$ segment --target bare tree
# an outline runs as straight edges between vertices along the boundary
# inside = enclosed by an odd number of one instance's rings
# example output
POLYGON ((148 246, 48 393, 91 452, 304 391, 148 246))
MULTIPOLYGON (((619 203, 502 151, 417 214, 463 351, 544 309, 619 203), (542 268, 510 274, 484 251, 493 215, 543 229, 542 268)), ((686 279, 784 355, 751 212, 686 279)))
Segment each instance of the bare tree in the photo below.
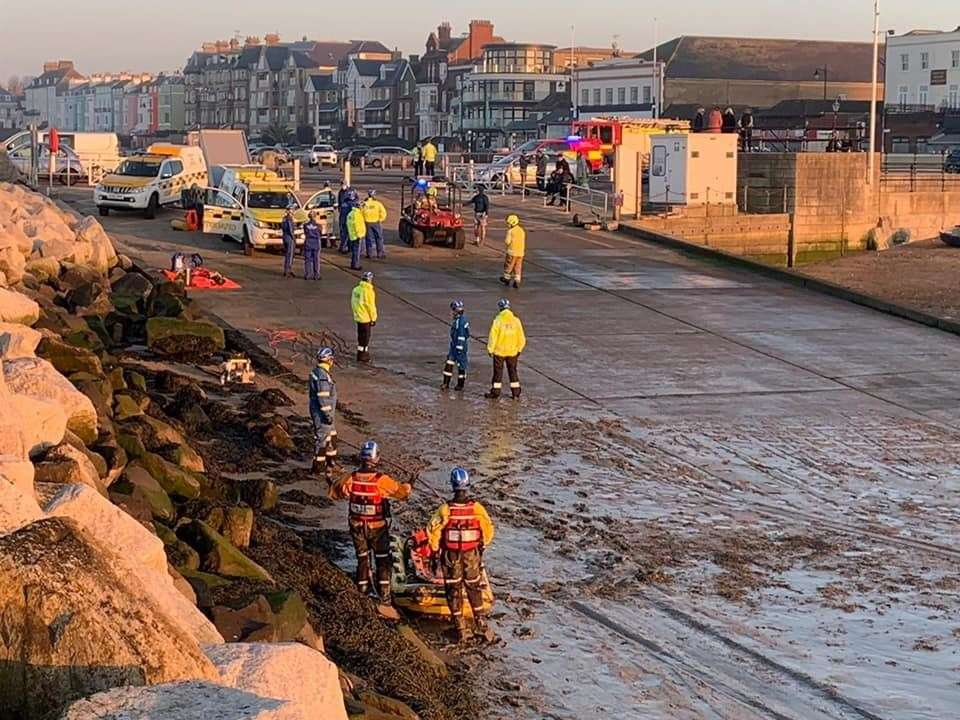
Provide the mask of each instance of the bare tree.
POLYGON ((9 78, 6 85, 6 90, 16 97, 24 94, 24 88, 27 83, 25 82, 26 78, 22 78, 14 73, 9 78))

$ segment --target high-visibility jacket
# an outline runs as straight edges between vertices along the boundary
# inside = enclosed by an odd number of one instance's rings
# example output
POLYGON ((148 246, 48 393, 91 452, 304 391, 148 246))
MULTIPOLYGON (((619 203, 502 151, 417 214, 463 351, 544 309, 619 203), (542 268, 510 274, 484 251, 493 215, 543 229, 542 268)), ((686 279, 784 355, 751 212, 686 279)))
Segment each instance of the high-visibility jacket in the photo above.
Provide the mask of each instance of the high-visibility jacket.
POLYGON ((420 146, 415 146, 412 151, 412 156, 415 161, 419 161, 422 156, 422 152, 420 146))
POLYGON ((487 350, 493 356, 510 357, 519 355, 525 347, 526 340, 522 324, 509 308, 499 312, 492 322, 488 336, 487 350))
POLYGON ((377 321, 376 295, 374 287, 372 283, 365 281, 361 281, 355 287, 352 292, 351 301, 351 305, 354 321, 358 323, 369 323, 377 321))
POLYGON ((363 212, 360 207, 353 207, 347 216, 346 225, 349 239, 351 242, 363 240, 366 236, 366 226, 363 212))
POLYGON ((332 428, 335 424, 335 411, 337 403, 336 386, 330 373, 330 365, 320 364, 311 372, 308 389, 310 415, 318 424, 332 428))
POLYGON ((468 342, 470 335, 470 325, 465 315, 460 314, 452 321, 450 329, 450 343, 448 353, 448 358, 457 362, 460 367, 465 368, 468 356, 468 342))
POLYGON ((360 522, 375 525, 385 523, 387 516, 385 500, 390 499, 405 500, 413 490, 410 484, 399 482, 387 474, 358 470, 334 486, 331 493, 334 499, 349 499, 349 518, 351 522, 360 522))
POLYGON ((425 162, 435 162, 437 155, 437 147, 430 142, 427 142, 422 149, 422 157, 425 162))
POLYGON ((367 198, 362 205, 362 212, 365 223, 369 224, 380 223, 386 220, 387 216, 386 208, 380 201, 373 198, 367 198))
POLYGON ((469 500, 463 501, 453 500, 443 504, 434 512, 427 525, 427 531, 430 547, 435 551, 442 547, 452 551, 465 551, 488 545, 493 540, 495 532, 493 524, 485 508, 479 501, 469 500))
POLYGON ((508 229, 505 239, 506 254, 511 256, 523 258, 525 254, 525 230, 518 225, 508 229))

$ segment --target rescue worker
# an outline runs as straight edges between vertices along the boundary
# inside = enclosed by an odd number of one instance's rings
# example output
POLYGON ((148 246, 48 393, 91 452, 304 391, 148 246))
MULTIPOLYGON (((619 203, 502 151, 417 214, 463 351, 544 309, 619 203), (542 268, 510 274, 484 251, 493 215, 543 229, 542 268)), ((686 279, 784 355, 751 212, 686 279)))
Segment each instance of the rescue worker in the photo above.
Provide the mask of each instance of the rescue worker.
POLYGON ((486 238, 486 231, 490 206, 489 198, 485 192, 485 188, 482 184, 476 186, 476 193, 468 202, 473 205, 475 217, 475 223, 474 227, 475 235, 474 245, 480 246, 486 238))
POLYGON ((467 596, 473 615, 475 633, 485 636, 487 632, 482 593, 482 553, 484 548, 492 542, 495 533, 494 527, 486 510, 480 502, 469 498, 470 475, 463 467, 454 467, 450 475, 450 483, 454 494, 451 500, 441 505, 432 515, 427 526, 428 539, 432 550, 441 552, 440 559, 445 585, 445 592, 455 630, 459 641, 465 640, 466 624, 463 614, 463 593, 467 596))
POLYGON ((343 181, 337 195, 337 202, 339 226, 339 245, 338 252, 345 255, 349 250, 348 244, 347 219, 350 209, 348 199, 351 191, 348 185, 343 181))
POLYGON ((333 487, 331 493, 335 500, 349 499, 349 527, 357 558, 356 583, 361 593, 366 594, 370 591, 371 573, 375 570, 377 582, 376 592, 382 604, 391 605, 390 575, 391 571, 389 526, 390 514, 389 499, 405 500, 411 494, 412 488, 410 484, 397 481, 389 475, 377 472, 376 468, 379 463, 379 449, 375 440, 364 441, 359 454, 361 467, 333 487))
POLYGON ((448 352, 443 372, 442 389, 448 389, 453 375, 454 367, 458 372, 458 378, 455 390, 460 391, 464 390, 468 360, 468 343, 470 335, 469 322, 464 314, 464 301, 457 299, 450 303, 452 318, 450 330, 450 340, 448 352))
POLYGON ((361 270, 360 260, 361 242, 366 239, 367 231, 362 208, 361 208, 355 193, 351 193, 347 201, 350 209, 347 216, 347 229, 351 259, 350 268, 353 270, 361 270))
POLYGON ((319 257, 321 249, 321 230, 320 226, 317 222, 315 211, 311 211, 308 215, 308 220, 304 227, 305 240, 303 252, 304 254, 304 279, 311 280, 320 280, 319 261, 319 257))
POLYGON ((427 176, 433 177, 435 173, 435 164, 437 157, 438 151, 435 145, 428 139, 422 149, 422 154, 424 165, 424 171, 427 176))
POLYGON ((293 267, 295 251, 296 247, 295 242, 295 231, 296 225, 294 215, 294 205, 289 205, 286 209, 284 216, 281 222, 281 237, 284 254, 283 273, 283 277, 294 277, 293 267))
POLYGON ((522 268, 525 251, 525 231, 520 225, 519 216, 512 214, 506 217, 507 232, 505 238, 505 257, 502 276, 499 281, 508 286, 512 285, 515 289, 519 288, 522 278, 522 268))
POLYGON ((420 144, 417 144, 412 151, 414 171, 415 178, 423 175, 423 165, 422 148, 420 144))
POLYGON ((488 335, 487 352, 493 359, 493 374, 491 390, 484 396, 491 399, 499 398, 502 387, 503 368, 506 364, 508 373, 512 398, 519 399, 521 392, 518 370, 518 359, 526 344, 526 340, 521 320, 510 310, 510 300, 503 298, 498 301, 499 312, 492 322, 488 335))
POLYGON ((386 259, 384 247, 382 224, 387 218, 386 208, 376 197, 376 191, 372 189, 368 191, 368 195, 362 206, 362 211, 366 229, 365 241, 366 245, 366 258, 371 258, 375 252, 378 259, 386 259))
POLYGON ((376 295, 373 283, 373 273, 368 271, 362 274, 360 282, 354 287, 351 297, 351 307, 354 320, 357 325, 357 362, 370 363, 369 346, 373 327, 377 320, 376 295))
POLYGON ((331 483, 337 456, 337 432, 335 426, 335 413, 337 402, 336 386, 331 375, 331 370, 334 360, 334 351, 328 347, 323 347, 318 352, 316 357, 317 365, 311 373, 308 385, 309 407, 314 429, 315 443, 315 454, 312 469, 313 473, 318 473, 323 466, 326 481, 331 483))

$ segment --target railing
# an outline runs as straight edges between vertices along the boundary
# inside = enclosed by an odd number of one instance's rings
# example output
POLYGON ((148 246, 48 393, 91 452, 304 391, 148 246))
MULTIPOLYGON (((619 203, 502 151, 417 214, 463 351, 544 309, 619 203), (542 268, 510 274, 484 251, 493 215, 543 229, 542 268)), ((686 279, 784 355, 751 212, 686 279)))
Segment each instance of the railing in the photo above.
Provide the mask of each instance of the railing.
POLYGON ((946 163, 946 156, 939 154, 896 154, 884 156, 881 168, 880 181, 886 191, 916 192, 929 191, 960 191, 960 168, 956 169, 946 163))

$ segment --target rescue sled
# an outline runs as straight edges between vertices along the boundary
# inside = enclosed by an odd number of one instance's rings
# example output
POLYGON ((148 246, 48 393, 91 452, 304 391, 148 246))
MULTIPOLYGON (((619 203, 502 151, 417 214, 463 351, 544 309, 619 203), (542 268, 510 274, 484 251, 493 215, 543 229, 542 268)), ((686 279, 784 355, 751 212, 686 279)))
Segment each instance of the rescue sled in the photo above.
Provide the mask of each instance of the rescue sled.
MULTIPOLYGON (((434 554, 430 547, 425 529, 421 529, 406 537, 391 536, 391 555, 393 564, 391 578, 393 601, 396 607, 421 615, 449 618, 450 613, 445 594, 445 586, 442 571, 434 572, 434 554)), ((493 605, 494 599, 486 570, 482 568, 481 583, 484 612, 489 612, 493 605)), ((464 595, 463 602, 464 617, 472 617, 472 608, 464 595)))

